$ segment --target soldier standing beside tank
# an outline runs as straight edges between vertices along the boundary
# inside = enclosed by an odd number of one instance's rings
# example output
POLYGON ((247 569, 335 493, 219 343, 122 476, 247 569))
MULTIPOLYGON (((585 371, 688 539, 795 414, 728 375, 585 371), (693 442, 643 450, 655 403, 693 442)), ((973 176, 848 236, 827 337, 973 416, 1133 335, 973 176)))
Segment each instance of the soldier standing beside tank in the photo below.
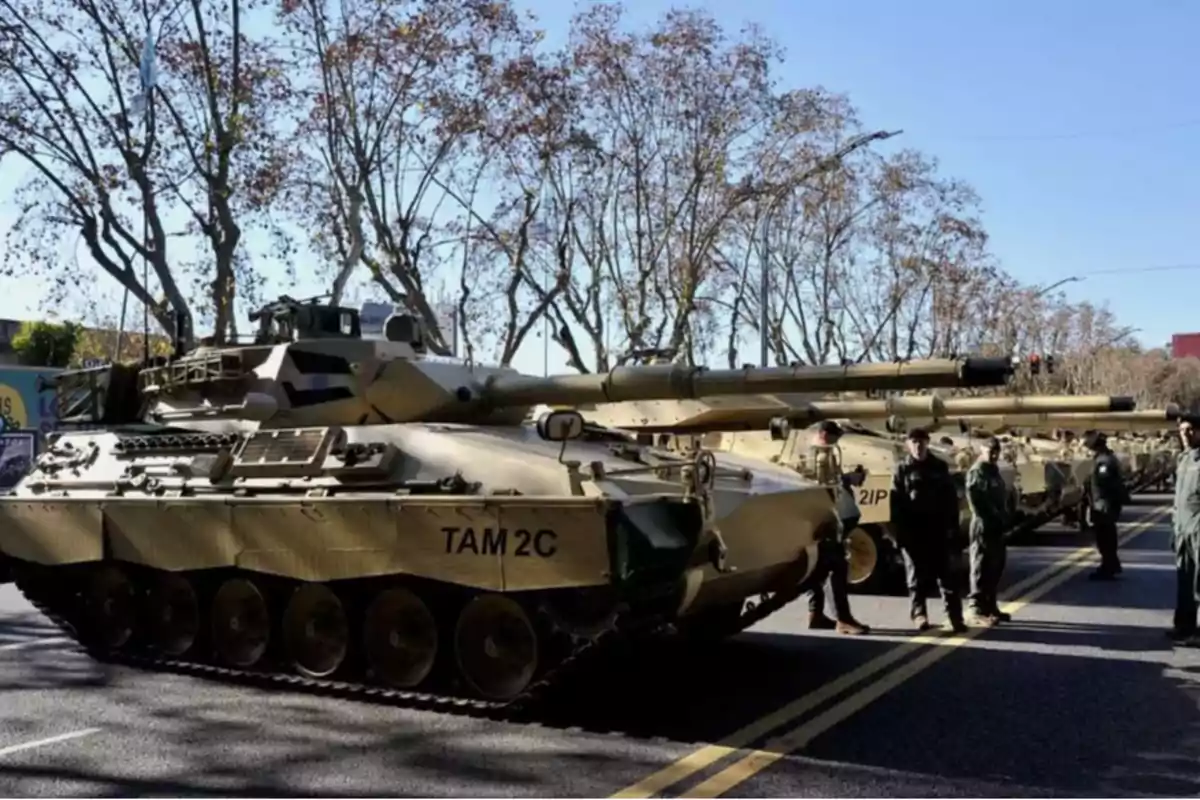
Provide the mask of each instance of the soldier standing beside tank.
POLYGON ((1179 426, 1180 439, 1184 448, 1176 460, 1173 518, 1173 546, 1177 571, 1177 595, 1173 627, 1168 632, 1168 638, 1180 643, 1194 644, 1197 630, 1197 605, 1200 600, 1200 439, 1191 420, 1182 419, 1179 426))
POLYGON ((959 633, 967 630, 963 618, 962 599, 953 577, 952 563, 958 535, 958 501, 956 489, 947 463, 928 453, 928 432, 914 428, 908 435, 909 455, 902 459, 894 471, 890 497, 890 515, 905 562, 912 620, 919 631, 929 629, 926 598, 935 584, 940 589, 947 618, 945 627, 959 633))
POLYGON ((1007 489, 997 463, 1002 449, 999 438, 991 437, 984 444, 981 455, 969 469, 966 476, 966 492, 971 513, 970 536, 970 598, 972 621, 978 624, 990 625, 1011 619, 1010 615, 1000 610, 998 604, 998 586, 1006 561, 1006 545, 1004 533, 1008 525, 1007 489))
POLYGON ((1092 526, 1095 530, 1096 544, 1101 560, 1099 567, 1088 577, 1093 580, 1112 580, 1123 571, 1118 554, 1118 541, 1117 524, 1123 507, 1129 499, 1118 459, 1107 447, 1106 435, 1097 431, 1089 431, 1085 436, 1085 445, 1093 454, 1092 472, 1087 486, 1092 526))
MULTIPOLYGON (((848 591, 848 562, 843 530, 839 537, 822 539, 818 544, 818 563, 812 577, 813 585, 809 592, 809 628, 814 629, 834 629, 843 634, 858 635, 868 633, 870 629, 856 620, 851 613, 848 591), (833 597, 836 621, 829 618, 824 614, 826 582, 833 597)), ((835 446, 842 434, 842 429, 833 420, 825 420, 818 424, 815 435, 815 444, 822 449, 835 446)), ((817 455, 822 464, 818 467, 818 480, 822 482, 836 481, 841 482, 843 477, 839 464, 831 458, 827 464, 817 455)))

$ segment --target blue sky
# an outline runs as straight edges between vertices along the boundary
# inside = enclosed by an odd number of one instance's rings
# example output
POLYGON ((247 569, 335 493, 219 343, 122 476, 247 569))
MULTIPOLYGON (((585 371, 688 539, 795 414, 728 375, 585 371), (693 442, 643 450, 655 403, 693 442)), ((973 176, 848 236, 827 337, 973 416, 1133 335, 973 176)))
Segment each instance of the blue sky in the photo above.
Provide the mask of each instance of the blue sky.
MULTIPOLYGON (((1200 330, 1192 284, 1200 283, 1200 257, 1193 242, 1200 213, 1200 84, 1196 81, 1195 42, 1200 29, 1200 4, 1191 0, 1144 0, 1122 3, 1105 0, 958 0, 862 0, 818 3, 807 0, 712 0, 703 4, 732 29, 749 20, 763 24, 789 51, 779 79, 787 85, 816 85, 849 93, 868 126, 904 130, 897 141, 938 156, 945 172, 970 181, 981 194, 994 249, 1008 271, 1027 282, 1044 285, 1075 274, 1086 279, 1063 287, 1070 298, 1107 302, 1123 324, 1140 327, 1139 338, 1149 347, 1164 344, 1173 333, 1200 330), (1197 269, 1150 271, 1146 268, 1193 264, 1197 269)), ((538 13, 552 41, 562 35, 574 6, 561 0, 521 2, 538 13)), ((18 288, 0 294, 0 317, 26 316, 37 306, 36 290, 18 288)), ((647 24, 673 3, 635 0, 631 20, 647 24)), ((516 366, 538 374, 543 369, 540 340, 527 343, 516 366)), ((550 371, 563 370, 562 357, 550 351, 550 371)))
MULTIPOLYGON (((1200 31, 1200 4, 1191 0, 1044 0, 855 0, 851 2, 788 0, 711 0, 702 4, 732 29, 749 20, 762 24, 788 50, 780 81, 794 85, 820 85, 850 94, 867 126, 905 131, 895 142, 937 155, 945 172, 971 182, 981 194, 993 247, 1008 271, 1024 281, 1044 286, 1071 275, 1086 278, 1062 287, 1071 300, 1107 301, 1122 323, 1142 329, 1135 335, 1149 346, 1162 345, 1174 333, 1200 330, 1195 294, 1185 288, 1200 283, 1200 257, 1194 235, 1200 215, 1200 72, 1196 65, 1196 38, 1200 31), (1195 269, 1148 272, 1147 267, 1195 265, 1195 269)), ((573 7, 547 0, 527 4, 555 31, 564 27, 573 7)), ((628 2, 636 20, 649 22, 674 4, 657 0, 628 2)))

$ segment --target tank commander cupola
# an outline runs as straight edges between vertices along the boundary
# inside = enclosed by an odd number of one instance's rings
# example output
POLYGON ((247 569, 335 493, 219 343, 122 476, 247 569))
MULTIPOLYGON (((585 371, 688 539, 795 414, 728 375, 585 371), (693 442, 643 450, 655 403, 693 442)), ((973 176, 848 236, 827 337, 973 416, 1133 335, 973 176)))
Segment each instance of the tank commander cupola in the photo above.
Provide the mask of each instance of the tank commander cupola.
POLYGON ((309 339, 330 338, 361 339, 361 326, 358 312, 354 309, 320 303, 321 297, 315 297, 305 301, 299 301, 282 294, 279 299, 249 314, 249 321, 260 323, 255 338, 255 344, 277 344, 309 339))
POLYGON ((410 345, 416 353, 427 353, 427 347, 424 327, 420 319, 414 315, 407 313, 397 312, 388 316, 384 324, 384 335, 387 341, 394 342, 402 342, 410 345))

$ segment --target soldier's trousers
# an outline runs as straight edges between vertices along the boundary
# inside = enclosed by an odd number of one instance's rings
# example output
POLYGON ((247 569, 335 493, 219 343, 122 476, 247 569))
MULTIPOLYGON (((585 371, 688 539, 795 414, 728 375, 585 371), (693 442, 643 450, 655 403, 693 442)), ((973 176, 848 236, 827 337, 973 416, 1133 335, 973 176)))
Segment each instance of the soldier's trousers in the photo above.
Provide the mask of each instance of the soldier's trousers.
POLYGON ((1197 608, 1200 595, 1200 542, 1187 538, 1176 544, 1177 596, 1173 627, 1176 632, 1188 635, 1197 632, 1197 608))
POLYGON ((819 614, 824 613, 826 586, 827 582, 832 595, 837 621, 849 622, 852 618, 848 597, 848 577, 849 565, 844 542, 834 539, 824 539, 818 544, 818 563, 812 577, 813 584, 808 593, 808 604, 810 613, 819 614))
POLYGON ((914 619, 919 616, 928 618, 927 597, 936 588, 940 591, 946 616, 951 620, 962 620, 962 598, 952 572, 951 552, 947 545, 937 542, 925 542, 917 540, 902 546, 910 604, 910 616, 914 619))
POLYGON ((998 612, 998 586, 1006 564, 1006 544, 1002 531, 985 531, 981 523, 973 520, 971 527, 969 555, 970 563, 970 601, 973 612, 981 614, 998 612))
POLYGON ((1096 545, 1101 561, 1098 571, 1102 573, 1115 574, 1121 566, 1118 554, 1118 542, 1117 519, 1115 515, 1093 511, 1092 516, 1092 524, 1095 534, 1096 545))

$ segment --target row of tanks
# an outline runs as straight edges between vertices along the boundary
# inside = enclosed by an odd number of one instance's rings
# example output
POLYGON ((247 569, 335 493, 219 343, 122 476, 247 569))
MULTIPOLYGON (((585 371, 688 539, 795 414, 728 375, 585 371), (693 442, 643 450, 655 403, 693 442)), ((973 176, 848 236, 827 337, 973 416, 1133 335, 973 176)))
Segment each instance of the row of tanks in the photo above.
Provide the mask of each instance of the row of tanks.
MULTIPOLYGON (((818 541, 851 528, 851 549, 883 524, 870 516, 879 473, 841 442, 841 453, 801 452, 802 427, 817 419, 882 420, 894 427, 909 417, 1120 410, 1131 406, 1127 399, 1101 397, 895 398, 857 403, 796 402, 797 395, 1005 386, 1016 369, 1010 359, 954 358, 875 364, 718 370, 663 363, 621 366, 602 374, 538 377, 431 356, 419 321, 401 313, 388 319, 383 340, 363 339, 356 310, 283 298, 250 316, 259 326, 253 344, 200 348, 144 363, 63 372, 52 381, 62 430, 52 435, 33 468, 0 504, 0 554, 20 591, 96 659, 216 677, 351 693, 458 710, 511 709, 530 701, 615 644, 667 633, 708 638, 736 634, 796 600, 812 581, 818 541), (676 416, 663 427, 628 412, 656 403, 676 416), (734 410, 696 420, 699 407, 734 410)), ((863 429, 862 439, 895 457, 894 443, 863 429)))
MULTIPOLYGON (((1132 398, 1101 396, 1003 396, 942 398, 935 395, 846 400, 791 394, 607 403, 583 410, 588 419, 605 426, 635 432, 641 442, 685 452, 699 446, 752 459, 758 463, 780 464, 810 479, 823 482, 809 427, 820 420, 836 420, 843 431, 837 446, 841 470, 854 478, 846 488, 852 492, 860 515, 847 536, 851 586, 858 592, 904 592, 903 562, 889 515, 893 470, 906 453, 902 435, 913 424, 931 431, 930 455, 947 461, 958 488, 961 531, 965 541, 971 517, 965 493, 965 473, 978 457, 985 433, 971 430, 970 421, 1004 415, 1045 416, 1049 414, 1120 414, 1134 410, 1132 398)), ((1091 456, 1075 463, 1064 456, 1030 459, 1006 437, 1000 471, 1007 485, 1014 524, 1008 534, 1014 538, 1038 527, 1081 503, 1091 456)))

